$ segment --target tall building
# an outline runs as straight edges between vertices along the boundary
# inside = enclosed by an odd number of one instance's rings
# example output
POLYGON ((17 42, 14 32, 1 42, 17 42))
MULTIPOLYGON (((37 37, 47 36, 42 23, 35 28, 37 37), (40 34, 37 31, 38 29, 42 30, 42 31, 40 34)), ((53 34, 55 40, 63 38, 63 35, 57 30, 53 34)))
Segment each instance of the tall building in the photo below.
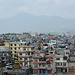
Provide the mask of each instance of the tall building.
POLYGON ((48 74, 46 75, 51 74, 52 74, 53 66, 54 65, 53 61, 54 51, 52 52, 51 50, 51 52, 47 50, 43 50, 42 52, 42 50, 38 50, 38 52, 37 50, 33 56, 33 68, 32 66, 33 70, 33 73, 36 74, 40 75, 38 74, 42 75, 40 74, 44 75, 42 74, 48 74))
POLYGON ((12 56, 12 58, 16 61, 14 62, 18 62, 15 60, 18 60, 18 53, 17 53, 20 49, 21 42, 9 42, 9 46, 12 56))
POLYGON ((36 49, 32 46, 29 46, 21 45, 21 49, 22 50, 18 51, 18 57, 20 65, 21 66, 32 67, 32 61, 33 61, 32 57, 34 53, 34 49, 36 49))
POLYGON ((4 41, 5 42, 1 41, 0 42, 0 66, 5 66, 7 63, 11 63, 12 61, 11 57, 11 53, 9 49, 9 44, 8 43, 4 41))

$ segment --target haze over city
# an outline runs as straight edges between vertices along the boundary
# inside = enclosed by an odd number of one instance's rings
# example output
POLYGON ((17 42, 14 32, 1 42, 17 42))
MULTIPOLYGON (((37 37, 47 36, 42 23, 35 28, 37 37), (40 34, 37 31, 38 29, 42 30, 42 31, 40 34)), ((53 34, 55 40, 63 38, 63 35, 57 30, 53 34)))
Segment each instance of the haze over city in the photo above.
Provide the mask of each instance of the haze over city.
POLYGON ((1 28, 0 29, 0 33, 16 32, 42 32, 46 33, 49 32, 67 32, 71 31, 74 32, 75 30, 74 31, 75 25, 75 13, 74 15, 75 11, 74 9, 75 5, 75 1, 73 0, 0 0, 0 24, 1 28))
POLYGON ((0 0, 0 75, 75 75, 75 0, 0 0))

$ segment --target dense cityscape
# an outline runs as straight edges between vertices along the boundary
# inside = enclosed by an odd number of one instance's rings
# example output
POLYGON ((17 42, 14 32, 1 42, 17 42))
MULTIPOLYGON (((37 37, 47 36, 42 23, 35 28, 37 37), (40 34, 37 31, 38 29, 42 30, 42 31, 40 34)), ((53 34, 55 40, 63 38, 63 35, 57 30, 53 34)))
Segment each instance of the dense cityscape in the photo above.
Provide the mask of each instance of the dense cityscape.
POLYGON ((12 33, 0 34, 0 75, 57 75, 55 74, 60 75, 64 74, 66 75, 73 74, 71 75, 75 74, 75 35, 71 35, 70 33, 66 33, 58 34, 54 35, 49 33, 50 34, 39 33, 35 32, 37 33, 30 33, 24 32, 26 33, 12 33))

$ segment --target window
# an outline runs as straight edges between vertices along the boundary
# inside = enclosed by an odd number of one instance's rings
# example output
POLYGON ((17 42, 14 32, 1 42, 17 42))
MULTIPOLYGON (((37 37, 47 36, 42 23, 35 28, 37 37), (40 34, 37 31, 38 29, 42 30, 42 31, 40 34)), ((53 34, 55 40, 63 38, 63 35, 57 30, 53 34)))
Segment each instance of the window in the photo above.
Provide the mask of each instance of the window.
POLYGON ((38 74, 38 70, 35 70, 34 68, 34 74, 38 74))
POLYGON ((37 56, 40 56, 40 53, 38 53, 37 56))
POLYGON ((10 51, 11 53, 13 52, 11 51, 10 51))
POLYGON ((39 61, 46 61, 46 59, 44 58, 40 58, 39 61))
POLYGON ((12 51, 12 48, 11 49, 12 51))
POLYGON ((34 65, 34 67, 38 67, 38 65, 34 65))
POLYGON ((28 53, 25 53, 25 55, 28 55, 28 53))
POLYGON ((26 48, 23 49, 26 50, 26 48))
POLYGON ((34 60, 34 62, 38 62, 38 60, 34 60))
POLYGON ((61 64, 57 63, 56 62, 56 66, 59 66, 61 64))
POLYGON ((66 66, 66 63, 63 63, 63 66, 66 66))
POLYGON ((66 52, 66 54, 69 54, 69 52, 66 52))
POLYGON ((63 60, 67 60, 67 56, 65 56, 64 55, 63 60))
POLYGON ((4 56, 7 56, 7 54, 4 54, 4 56))
POLYGON ((13 46, 13 44, 10 45, 13 46))
POLYGON ((16 44, 13 45, 16 46, 16 44))
POLYGON ((16 51, 15 52, 16 54, 16 51))
POLYGON ((53 54, 53 52, 50 52, 50 54, 53 54))
POLYGON ((4 59, 2 56, 2 61, 4 59))
POLYGON ((56 58, 56 60, 60 60, 60 58, 56 58))
POLYGON ((15 56, 16 58, 16 55, 15 56))
POLYGON ((27 60, 27 58, 24 59, 27 60))
POLYGON ((16 48, 15 49, 16 51, 16 48))
POLYGON ((22 60, 22 58, 19 59, 22 60))
POLYGON ((42 67, 46 67, 46 65, 42 65, 42 67))
POLYGON ((31 55, 35 54, 33 53, 32 51, 31 55))
POLYGON ((51 67, 51 65, 48 65, 48 67, 51 67))
POLYGON ((21 47, 17 48, 20 49, 20 48, 21 47))
POLYGON ((22 55, 22 53, 19 54, 22 55))
POLYGON ((28 52, 28 55, 30 55, 30 52, 28 52))

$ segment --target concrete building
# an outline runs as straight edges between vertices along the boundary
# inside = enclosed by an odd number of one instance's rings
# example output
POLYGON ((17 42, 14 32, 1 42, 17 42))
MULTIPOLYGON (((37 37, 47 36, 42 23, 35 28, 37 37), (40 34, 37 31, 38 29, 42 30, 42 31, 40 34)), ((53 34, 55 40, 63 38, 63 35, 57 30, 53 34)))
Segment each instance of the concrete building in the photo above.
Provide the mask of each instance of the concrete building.
POLYGON ((55 64, 56 72, 61 72, 59 73, 64 72, 68 72, 68 67, 67 56, 61 55, 55 55, 55 61, 54 59, 55 64))
POLYGON ((54 66, 53 61, 53 55, 55 54, 50 54, 49 51, 47 51, 37 50, 33 56, 33 68, 32 66, 33 70, 33 73, 36 74, 40 75, 47 74, 52 74, 53 64, 54 66))
POLYGON ((75 55, 71 55, 69 56, 68 65, 68 72, 71 73, 75 73, 75 55))
POLYGON ((68 65, 68 69, 69 73, 75 73, 75 48, 73 48, 73 49, 69 51, 72 53, 69 54, 68 65))
POLYGON ((17 58, 18 54, 17 51, 21 50, 20 49, 21 42, 9 42, 9 46, 12 56, 12 57, 14 60, 18 60, 18 56, 17 58))
POLYGON ((21 67, 22 66, 31 67, 32 65, 32 60, 33 62, 32 57, 34 53, 34 47, 33 46, 29 46, 21 45, 21 50, 18 51, 18 59, 21 67))
POLYGON ((6 66, 4 65, 10 62, 12 62, 11 55, 11 53, 9 49, 9 44, 6 42, 2 42, 4 43, 0 42, 0 66, 6 66))

